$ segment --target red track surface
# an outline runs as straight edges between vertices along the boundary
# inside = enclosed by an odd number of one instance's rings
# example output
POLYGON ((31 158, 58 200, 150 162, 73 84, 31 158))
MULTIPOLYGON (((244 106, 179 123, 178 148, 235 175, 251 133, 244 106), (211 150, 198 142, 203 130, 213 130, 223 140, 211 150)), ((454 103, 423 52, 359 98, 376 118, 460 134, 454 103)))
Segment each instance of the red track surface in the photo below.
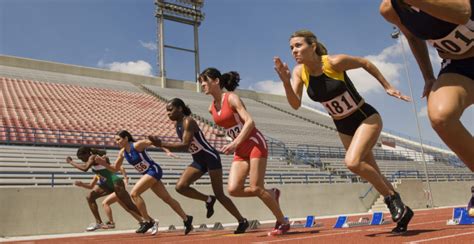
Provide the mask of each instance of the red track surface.
MULTIPOLYGON (((419 211, 415 211, 415 215, 410 224, 408 232, 401 236, 392 235, 390 231, 394 226, 394 224, 375 226, 356 227, 340 229, 333 229, 332 226, 335 222, 335 219, 325 219, 317 221, 325 224, 321 227, 309 228, 294 228, 287 234, 282 236, 272 237, 267 236, 267 232, 272 228, 268 225, 261 226, 257 229, 242 235, 233 235, 231 230, 196 232, 191 232, 188 236, 184 236, 182 231, 174 232, 160 232, 155 236, 134 234, 124 234, 102 235, 75 237, 15 242, 18 243, 158 243, 188 243, 192 244, 231 243, 365 243, 414 243, 474 243, 474 226, 466 225, 447 226, 446 221, 451 218, 452 213, 452 209, 435 209, 437 210, 419 211)), ((361 216, 349 217, 350 222, 358 220, 361 216)))

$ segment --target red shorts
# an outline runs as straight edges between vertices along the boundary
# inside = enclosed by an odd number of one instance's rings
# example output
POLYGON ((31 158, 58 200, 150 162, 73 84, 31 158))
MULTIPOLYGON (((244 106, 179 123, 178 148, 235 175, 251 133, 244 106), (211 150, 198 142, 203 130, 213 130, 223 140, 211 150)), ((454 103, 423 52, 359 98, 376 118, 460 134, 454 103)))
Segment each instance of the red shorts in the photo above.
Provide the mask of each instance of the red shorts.
POLYGON ((256 130, 255 129, 255 133, 252 133, 247 140, 242 143, 236 150, 234 153, 234 161, 246 161, 252 158, 267 158, 268 154, 268 148, 265 139, 263 135, 260 131, 256 130))

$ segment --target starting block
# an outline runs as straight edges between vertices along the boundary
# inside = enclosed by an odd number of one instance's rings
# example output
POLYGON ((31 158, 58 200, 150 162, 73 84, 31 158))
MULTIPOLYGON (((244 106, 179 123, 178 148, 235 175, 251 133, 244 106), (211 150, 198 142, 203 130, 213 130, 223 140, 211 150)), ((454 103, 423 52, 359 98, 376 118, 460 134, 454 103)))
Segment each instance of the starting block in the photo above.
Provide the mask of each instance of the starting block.
POLYGON ((257 229, 260 224, 261 223, 257 220, 251 220, 249 221, 249 225, 248 229, 251 230, 257 229))
POLYGON ((381 225, 391 223, 391 221, 384 221, 382 212, 374 212, 372 216, 372 221, 368 218, 360 218, 358 222, 348 222, 348 217, 343 215, 338 217, 335 224, 333 228, 347 228, 361 226, 370 226, 381 225))
POLYGON ((324 225, 321 223, 317 223, 315 217, 311 215, 310 215, 306 217, 306 221, 305 222, 301 221, 292 221, 290 222, 290 226, 293 228, 299 228, 303 227, 305 228, 320 227, 324 225))
POLYGON ((197 232, 208 231, 208 228, 206 224, 202 224, 196 229, 194 230, 197 232))
POLYGON ((214 227, 213 225, 212 230, 223 230, 224 228, 222 224, 223 223, 217 222, 215 222, 214 227))
POLYGON ((467 209, 462 207, 460 208, 454 208, 453 211, 453 218, 447 221, 447 225, 469 225, 474 224, 474 218, 469 216, 467 209))

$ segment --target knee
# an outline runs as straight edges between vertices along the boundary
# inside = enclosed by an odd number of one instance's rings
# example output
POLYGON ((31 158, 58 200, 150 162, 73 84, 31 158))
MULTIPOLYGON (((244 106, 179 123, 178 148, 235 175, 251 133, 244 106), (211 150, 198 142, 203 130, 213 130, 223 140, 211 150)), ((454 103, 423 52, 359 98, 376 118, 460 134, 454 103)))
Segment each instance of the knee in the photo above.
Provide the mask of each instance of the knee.
POLYGON ((134 191, 133 190, 130 194, 131 198, 135 200, 135 199, 140 198, 140 194, 138 192, 134 191))
POLYGON ((449 127, 451 122, 457 120, 457 117, 453 112, 442 106, 434 106, 434 108, 430 107, 428 111, 428 115, 433 129, 437 131, 442 131, 449 127))
POLYGON ((86 196, 86 200, 89 202, 93 202, 98 198, 93 194, 92 193, 86 196))
POLYGON ((346 157, 345 159, 345 163, 348 169, 352 172, 356 174, 358 174, 359 173, 361 168, 361 164, 360 160, 358 160, 354 158, 350 157, 346 157))
POLYGON ((102 202, 102 206, 105 208, 109 207, 109 205, 105 200, 103 201, 102 202))
POLYGON ((178 193, 183 194, 188 188, 189 187, 185 184, 178 183, 175 188, 175 189, 178 193))

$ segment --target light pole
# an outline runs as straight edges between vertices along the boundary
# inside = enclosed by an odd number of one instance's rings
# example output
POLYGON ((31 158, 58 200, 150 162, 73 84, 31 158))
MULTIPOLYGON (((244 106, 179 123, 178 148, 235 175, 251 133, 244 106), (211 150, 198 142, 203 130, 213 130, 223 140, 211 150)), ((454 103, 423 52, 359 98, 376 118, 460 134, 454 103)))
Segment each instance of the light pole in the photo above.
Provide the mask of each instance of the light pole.
POLYGON ((424 168, 427 185, 428 189, 429 199, 430 208, 434 207, 431 187, 429 179, 429 175, 427 170, 427 166, 425 156, 423 143, 421 131, 421 127, 419 122, 417 109, 416 100, 413 94, 412 83, 409 73, 408 64, 405 52, 405 48, 403 42, 403 36, 399 29, 394 26, 391 35, 392 39, 399 39, 401 44, 405 70, 407 81, 410 91, 410 95, 413 101, 412 102, 415 119, 417 125, 417 129, 419 140, 424 168))
MULTIPOLYGON (((157 56, 157 64, 159 72, 158 74, 161 78, 161 87, 166 88, 166 74, 164 62, 165 58, 164 49, 167 48, 194 53, 195 57, 195 81, 197 80, 200 70, 199 63, 198 28, 201 23, 204 19, 204 14, 200 11, 204 3, 204 0, 155 0, 156 9, 155 16, 157 19, 157 27, 158 25, 157 36, 158 49, 157 56), (174 46, 164 44, 164 20, 168 20, 193 26, 194 32, 194 49, 190 49, 174 46)), ((196 89, 199 93, 200 89, 199 84, 196 82, 196 89)))

